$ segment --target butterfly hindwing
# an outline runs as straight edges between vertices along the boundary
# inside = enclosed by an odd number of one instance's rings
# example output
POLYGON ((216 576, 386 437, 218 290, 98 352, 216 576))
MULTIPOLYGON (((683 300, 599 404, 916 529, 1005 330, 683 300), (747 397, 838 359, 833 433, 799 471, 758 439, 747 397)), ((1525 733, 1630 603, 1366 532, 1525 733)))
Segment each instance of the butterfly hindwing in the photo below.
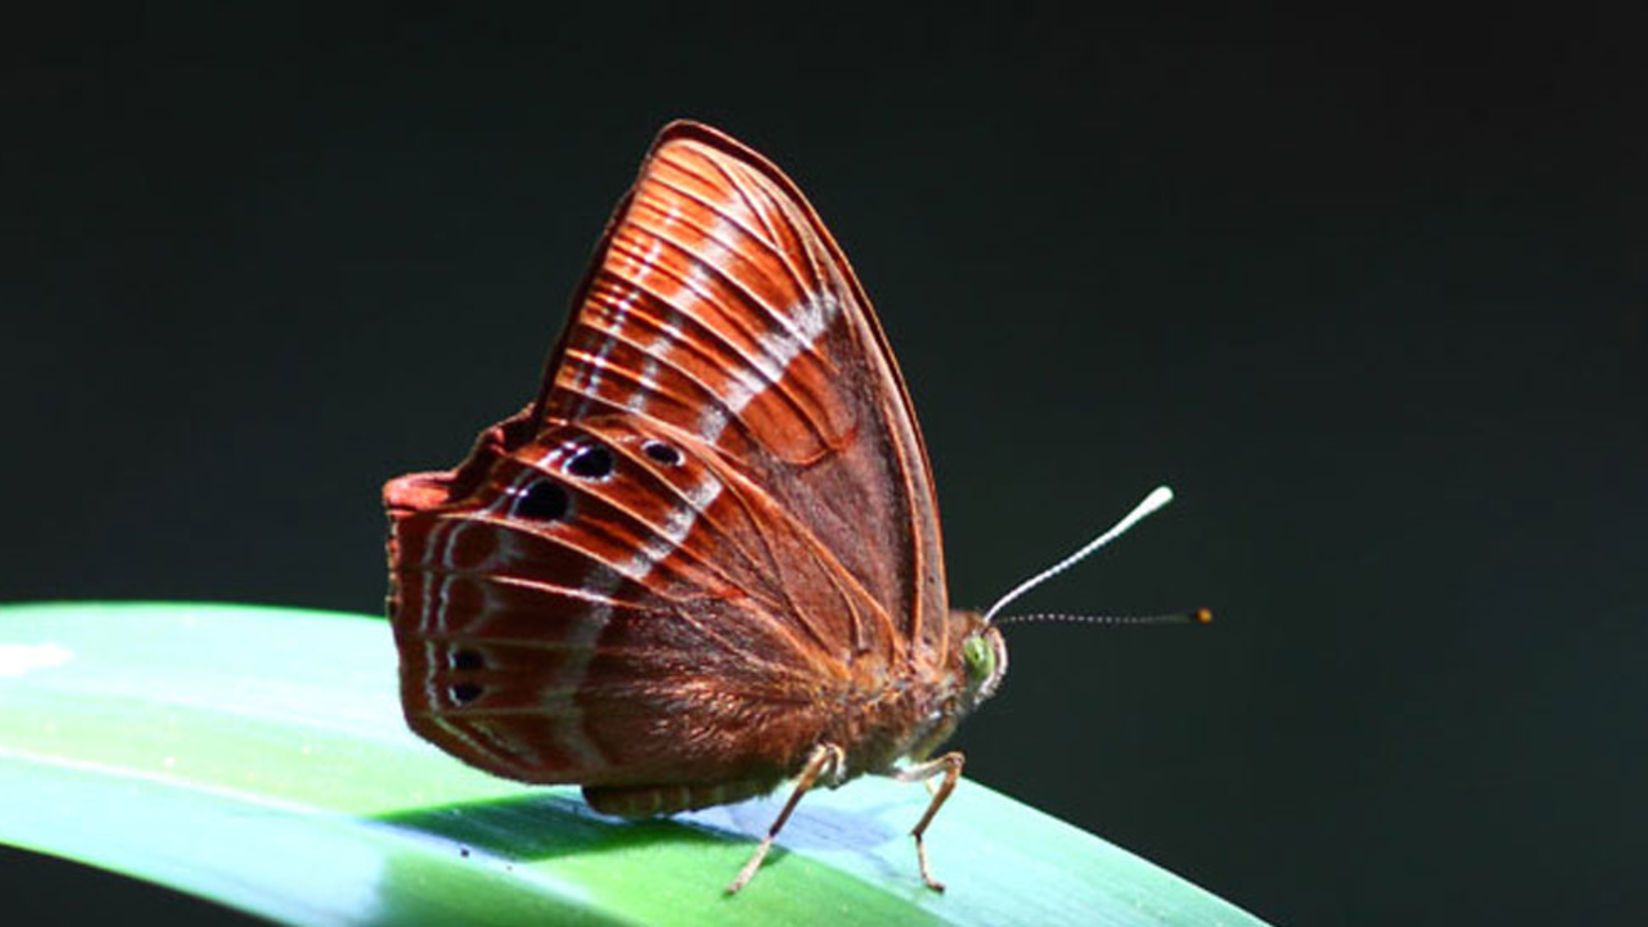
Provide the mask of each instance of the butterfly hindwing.
POLYGON ((496 459, 465 497, 436 507, 396 509, 394 502, 428 486, 428 474, 392 486, 393 609, 402 657, 402 696, 409 720, 419 733, 484 768, 519 779, 590 784, 715 783, 732 771, 768 770, 774 780, 817 739, 828 719, 821 710, 850 690, 852 661, 892 665, 905 656, 899 647, 871 650, 868 641, 897 642, 887 617, 854 578, 775 500, 697 438, 623 414, 560 423, 496 459))

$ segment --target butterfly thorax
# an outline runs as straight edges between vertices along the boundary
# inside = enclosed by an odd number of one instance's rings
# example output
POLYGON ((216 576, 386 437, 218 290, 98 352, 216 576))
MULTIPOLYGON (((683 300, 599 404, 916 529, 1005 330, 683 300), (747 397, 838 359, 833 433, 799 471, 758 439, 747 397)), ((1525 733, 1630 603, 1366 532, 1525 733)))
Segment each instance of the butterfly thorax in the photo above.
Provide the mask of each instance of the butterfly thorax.
POLYGON ((860 774, 889 772, 903 761, 919 762, 931 756, 953 733, 961 721, 996 690, 1005 674, 1008 656, 999 631, 984 624, 978 612, 952 610, 948 645, 943 653, 913 651, 908 671, 902 678, 896 678, 858 706, 858 710, 842 712, 822 737, 829 742, 855 745, 847 751, 846 779, 860 774))

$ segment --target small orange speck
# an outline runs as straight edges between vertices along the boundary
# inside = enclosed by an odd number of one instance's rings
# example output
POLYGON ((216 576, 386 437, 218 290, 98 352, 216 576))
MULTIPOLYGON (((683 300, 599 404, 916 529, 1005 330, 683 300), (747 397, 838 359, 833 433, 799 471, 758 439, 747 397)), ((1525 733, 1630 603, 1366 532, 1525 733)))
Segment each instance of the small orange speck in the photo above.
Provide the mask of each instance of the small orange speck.
POLYGON ((1211 610, 1207 608, 1197 608, 1193 614, 1194 621, 1199 624, 1208 624, 1212 622, 1213 618, 1213 614, 1211 610))

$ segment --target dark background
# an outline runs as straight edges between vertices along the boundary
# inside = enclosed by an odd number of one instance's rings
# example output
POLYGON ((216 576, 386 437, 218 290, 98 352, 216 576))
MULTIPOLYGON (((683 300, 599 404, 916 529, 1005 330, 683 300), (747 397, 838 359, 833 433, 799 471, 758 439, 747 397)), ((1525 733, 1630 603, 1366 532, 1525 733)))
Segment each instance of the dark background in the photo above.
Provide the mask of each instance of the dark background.
POLYGON ((1156 482, 1172 482, 1181 500, 1114 548, 1034 595, 1025 607, 1124 613, 1210 604, 1221 616, 1212 628, 1105 632, 1057 625, 1013 628, 1007 685, 960 733, 970 775, 1138 852, 1279 923, 1620 921, 1640 914, 1648 639, 1643 524, 1648 508, 1648 303, 1642 17, 1592 13, 1450 22, 1402 16, 1099 21, 1039 10, 856 14, 812 4, 764 21, 625 6, 606 16, 456 17, 433 4, 299 19, 271 7, 75 14, 9 28, 0 70, 1 418, 7 527, 0 598, 209 598, 378 612, 384 588, 378 486, 389 475, 457 462, 478 430, 527 400, 593 240, 658 126, 677 115, 710 120, 770 155, 800 182, 851 255, 877 305, 919 408, 943 501, 953 598, 980 606, 1120 515, 1156 482))

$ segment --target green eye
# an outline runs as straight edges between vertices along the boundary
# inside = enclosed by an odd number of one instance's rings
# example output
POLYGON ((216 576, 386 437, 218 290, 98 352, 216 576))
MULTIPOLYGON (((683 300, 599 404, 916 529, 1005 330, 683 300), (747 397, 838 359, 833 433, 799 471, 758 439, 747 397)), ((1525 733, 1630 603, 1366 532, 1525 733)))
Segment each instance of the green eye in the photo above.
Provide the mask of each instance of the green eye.
POLYGON ((995 656, 993 650, 979 633, 967 638, 963 644, 963 657, 969 679, 975 682, 985 680, 993 674, 995 667, 995 656))

